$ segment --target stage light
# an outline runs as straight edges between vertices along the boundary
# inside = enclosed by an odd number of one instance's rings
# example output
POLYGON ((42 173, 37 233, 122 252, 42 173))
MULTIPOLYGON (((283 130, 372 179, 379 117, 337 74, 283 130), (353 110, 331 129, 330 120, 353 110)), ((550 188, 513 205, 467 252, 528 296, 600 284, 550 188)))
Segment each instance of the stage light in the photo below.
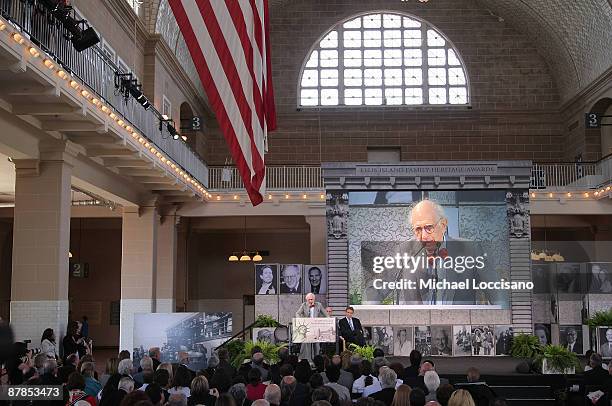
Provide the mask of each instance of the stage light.
MULTIPOLYGON (((50 11, 50 14, 56 18, 70 34, 69 38, 76 50, 80 52, 93 46, 98 43, 100 40, 95 30, 91 27, 84 28, 88 25, 86 20, 77 20, 71 15, 73 8, 57 0, 39 0, 38 4, 46 8, 50 11)), ((49 23, 55 24, 54 20, 49 23)))
POLYGON ((180 137, 180 135, 171 123, 167 123, 167 130, 174 140, 178 140, 180 137))
POLYGON ((90 27, 81 31, 79 35, 75 35, 71 38, 71 42, 72 42, 75 49, 80 52, 93 46, 100 42, 99 38, 93 27, 90 27))

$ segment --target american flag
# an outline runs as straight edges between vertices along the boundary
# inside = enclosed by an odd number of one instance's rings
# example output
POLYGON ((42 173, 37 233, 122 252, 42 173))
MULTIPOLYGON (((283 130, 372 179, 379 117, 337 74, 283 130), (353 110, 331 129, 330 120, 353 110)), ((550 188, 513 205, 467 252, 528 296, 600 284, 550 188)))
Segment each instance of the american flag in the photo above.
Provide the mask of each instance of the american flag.
POLYGON ((243 180, 246 190, 253 205, 261 204, 265 191, 265 168, 264 153, 267 147, 267 132, 275 129, 276 123, 270 56, 268 0, 168 0, 180 28, 221 129, 227 142, 233 159, 243 180))

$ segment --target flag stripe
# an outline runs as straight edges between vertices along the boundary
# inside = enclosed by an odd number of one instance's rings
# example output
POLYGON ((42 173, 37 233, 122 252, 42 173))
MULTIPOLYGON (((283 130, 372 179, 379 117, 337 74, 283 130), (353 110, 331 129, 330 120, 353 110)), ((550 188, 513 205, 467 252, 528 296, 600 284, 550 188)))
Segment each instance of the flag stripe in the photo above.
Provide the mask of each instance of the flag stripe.
POLYGON ((233 97, 231 88, 220 66, 220 62, 213 49, 208 54, 209 59, 214 65, 209 67, 203 51, 202 45, 212 46, 211 39, 207 32, 201 19, 201 15, 194 0, 170 0, 170 4, 184 36, 195 65, 208 96, 233 158, 244 182, 245 188, 253 205, 257 205, 263 200, 262 191, 251 184, 251 177, 252 169, 249 137, 245 139, 244 134, 246 130, 235 102, 227 100, 233 97), (235 129, 243 126, 243 137, 239 137, 235 129), (192 21, 189 17, 197 17, 192 21), (201 23, 196 23, 199 18, 201 23), (246 140, 248 144, 244 145, 246 140))

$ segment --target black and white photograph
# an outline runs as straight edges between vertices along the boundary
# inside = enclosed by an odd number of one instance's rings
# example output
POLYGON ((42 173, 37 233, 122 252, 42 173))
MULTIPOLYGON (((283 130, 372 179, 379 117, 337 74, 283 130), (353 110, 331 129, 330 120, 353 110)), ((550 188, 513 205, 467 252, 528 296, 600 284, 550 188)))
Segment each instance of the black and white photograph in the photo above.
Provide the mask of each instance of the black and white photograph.
POLYGON ((386 355, 393 355, 393 331, 391 326, 372 326, 371 331, 370 344, 377 348, 381 348, 386 355))
POLYGON ((513 327, 509 325, 496 325, 494 334, 496 355, 510 355, 513 337, 513 327))
POLYGON ((302 264, 281 264, 280 281, 280 294, 302 294, 303 290, 303 284, 301 279, 302 273, 302 264))
POLYGON ((368 326, 362 326, 363 330, 364 342, 365 340, 366 344, 371 344, 372 331, 372 327, 368 326))
POLYGON ((534 334, 539 340, 541 345, 547 345, 551 344, 551 324, 540 323, 536 323, 534 326, 534 334))
POLYGON ((589 282, 588 292, 598 294, 608 294, 612 293, 612 263, 589 263, 588 266, 589 271, 587 275, 589 282))
POLYGON ((394 340, 394 356, 409 356, 411 351, 414 349, 413 342, 413 330, 411 326, 393 326, 394 340))
POLYGON ((133 346, 133 360, 135 366, 139 366, 140 359, 148 353, 149 348, 159 347, 161 351, 161 362, 177 363, 184 358, 189 358, 188 368, 195 371, 206 368, 208 360, 214 349, 232 336, 232 313, 226 312, 216 313, 146 313, 134 315, 133 346))
POLYGON ((264 342, 271 344, 275 344, 275 340, 274 333, 275 327, 265 327, 261 328, 253 328, 252 332, 253 336, 252 339, 253 341, 264 342))
POLYGON ((431 355, 436 356, 452 356, 452 327, 449 325, 436 325, 431 327, 431 335, 432 339, 431 350, 431 355))
POLYGON ((597 335, 598 353, 601 354, 603 359, 612 359, 612 326, 605 326, 601 327, 597 327, 597 335))
POLYGON ((305 288, 304 291, 305 294, 309 293, 313 293, 317 295, 321 294, 324 295, 327 293, 327 273, 326 266, 322 265, 304 265, 304 275, 303 279, 305 288))
POLYGON ((471 326, 470 325, 453 325, 453 356, 472 356, 471 326))
POLYGON ((552 290, 552 285, 551 281, 554 280, 554 264, 544 264, 532 263, 532 279, 534 284, 533 293, 550 293, 552 290))
POLYGON ((423 356, 427 356, 431 355, 432 344, 431 335, 431 326, 414 326, 414 332, 415 350, 419 351, 423 356))
POLYGON ((490 325, 479 325, 477 326, 472 326, 472 355, 477 356, 491 356, 495 355, 494 330, 494 326, 490 325))
POLYGON ((255 294, 258 295, 274 295, 278 294, 278 264, 255 264, 255 271, 256 275, 255 279, 256 281, 255 294))
POLYGON ((581 272, 581 264, 577 263, 557 263, 556 282, 557 293, 566 294, 580 294, 582 290, 581 284, 583 275, 581 272))
POLYGON ((561 346, 565 348, 569 351, 578 354, 583 355, 583 340, 582 325, 559 325, 559 341, 561 346))

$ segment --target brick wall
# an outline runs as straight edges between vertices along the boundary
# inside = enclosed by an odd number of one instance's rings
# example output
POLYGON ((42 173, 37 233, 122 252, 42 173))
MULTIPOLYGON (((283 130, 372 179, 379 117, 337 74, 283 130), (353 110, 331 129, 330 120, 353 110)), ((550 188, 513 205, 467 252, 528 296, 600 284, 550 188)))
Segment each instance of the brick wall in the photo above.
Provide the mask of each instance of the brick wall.
MULTIPOLYGON (((558 113, 559 95, 545 61, 524 35, 482 9, 473 0, 435 0, 425 4, 395 0, 358 1, 352 0, 310 0, 306 1, 292 1, 284 7, 276 7, 271 10, 271 36, 275 93, 278 116, 278 129, 269 136, 269 152, 266 159, 269 164, 317 164, 322 161, 363 161, 367 159, 367 148, 377 146, 401 146, 402 160, 475 159, 530 159, 540 161, 568 160, 565 144, 567 125, 558 113), (320 112, 310 109, 297 110, 297 86, 300 69, 312 46, 322 35, 339 21, 363 11, 391 10, 409 13, 425 19, 442 31, 454 44, 464 60, 471 85, 472 108, 430 109, 392 108, 326 109, 320 112)), ((223 138, 213 130, 209 137, 206 158, 209 164, 222 164, 228 155, 223 138)))

